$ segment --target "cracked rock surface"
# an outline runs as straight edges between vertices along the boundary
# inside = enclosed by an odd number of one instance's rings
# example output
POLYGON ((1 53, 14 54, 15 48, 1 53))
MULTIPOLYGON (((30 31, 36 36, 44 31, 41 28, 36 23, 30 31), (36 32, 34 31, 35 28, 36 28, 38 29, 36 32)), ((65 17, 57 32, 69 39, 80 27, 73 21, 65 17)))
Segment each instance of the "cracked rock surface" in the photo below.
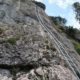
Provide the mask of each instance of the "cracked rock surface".
MULTIPOLYGON (((30 0, 21 0, 21 2, 18 1, 20 0, 0 0, 0 80, 77 80, 76 76, 73 73, 68 67, 68 66, 65 59, 64 59, 62 55, 61 56, 55 47, 55 44, 53 40, 51 39, 49 35, 42 27, 39 22, 37 18, 35 6, 37 6, 30 0)), ((41 15, 44 16, 43 19, 45 21, 48 23, 49 23, 48 17, 46 17, 46 15, 43 9, 39 8, 41 12, 41 15), (42 12, 43 10, 43 14, 42 12)))
POLYGON ((0 69, 0 80, 12 80, 12 76, 9 71, 4 69, 0 69))

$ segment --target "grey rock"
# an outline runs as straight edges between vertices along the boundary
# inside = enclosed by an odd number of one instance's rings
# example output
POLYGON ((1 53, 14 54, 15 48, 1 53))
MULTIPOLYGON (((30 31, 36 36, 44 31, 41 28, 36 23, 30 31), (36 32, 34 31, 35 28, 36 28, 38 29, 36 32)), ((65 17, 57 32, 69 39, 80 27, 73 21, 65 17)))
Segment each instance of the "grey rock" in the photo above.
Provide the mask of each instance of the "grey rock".
POLYGON ((55 65, 54 67, 48 67, 48 68, 44 67, 43 68, 40 67, 40 68, 36 69, 36 71, 35 70, 31 70, 29 73, 26 74, 26 73, 19 73, 17 75, 18 78, 17 78, 17 80, 35 80, 36 79, 36 80, 77 80, 77 78, 76 77, 74 77, 73 73, 71 71, 69 71, 70 70, 61 66, 55 65), (18 77, 19 76, 19 77, 18 77))
MULTIPOLYGON (((18 1, 20 0, 0 0, 0 3, 4 3, 2 4, 0 4, 0 19, 1 17, 0 25, 0 29, 2 29, 2 34, 0 34, 0 68, 2 68, 0 71, 0 80, 10 80, 14 79, 19 80, 77 80, 75 76, 69 68, 69 66, 66 67, 65 64, 67 64, 67 63, 64 58, 58 51, 54 42, 54 41, 46 31, 45 33, 45 30, 39 22, 37 17, 36 10, 36 5, 30 0, 21 0, 21 2, 18 1), (46 42, 47 39, 47 44, 46 42), (7 70, 2 70, 5 69, 7 70)), ((44 10, 39 7, 38 6, 39 11, 39 15, 40 14, 44 24, 52 30, 54 34, 64 45, 63 47, 68 51, 71 53, 69 54, 73 60, 73 56, 76 60, 74 60, 74 62, 80 69, 80 61, 79 56, 75 51, 72 44, 71 43, 65 36, 61 35, 63 37, 60 37, 58 32, 53 28, 52 27, 49 20, 47 15, 46 15, 44 10)))
POLYGON ((0 11, 0 20, 2 20, 5 16, 5 11, 1 10, 0 11))
POLYGON ((3 4, 3 0, 0 0, 0 4, 3 4))
POLYGON ((0 69, 0 80, 12 80, 12 77, 9 71, 4 69, 0 69))

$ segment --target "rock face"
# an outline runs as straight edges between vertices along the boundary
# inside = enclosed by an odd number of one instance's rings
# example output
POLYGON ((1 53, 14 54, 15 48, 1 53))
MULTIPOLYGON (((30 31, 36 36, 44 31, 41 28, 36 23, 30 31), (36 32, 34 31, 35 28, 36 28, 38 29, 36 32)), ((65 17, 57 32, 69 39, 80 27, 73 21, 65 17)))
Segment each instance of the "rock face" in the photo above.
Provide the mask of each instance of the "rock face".
POLYGON ((27 73, 18 73, 17 76, 21 76, 16 79, 19 80, 36 80, 34 79, 41 80, 76 80, 76 79, 71 72, 67 69, 61 66, 59 66, 55 65, 54 67, 50 67, 46 68, 46 67, 41 68, 41 67, 35 70, 31 70, 30 72, 26 74, 27 73), (70 75, 69 76, 69 74, 70 74, 70 75))
POLYGON ((0 69, 0 80, 12 80, 12 77, 9 71, 8 70, 0 69))
MULTIPOLYGON (((36 9, 36 5, 33 1, 29 0, 20 0, 22 1, 16 0, 0 0, 0 80, 77 80, 76 76, 73 73, 68 66, 66 62, 66 61, 61 54, 60 55, 57 49, 56 49, 54 41, 51 38, 47 32, 43 29, 41 24, 40 24, 38 19, 37 16, 36 9)), ((49 20, 46 14, 45 15, 45 11, 38 6, 37 6, 39 10, 43 20, 43 23, 46 25, 51 25, 49 20)), ((69 43, 63 36, 63 39, 59 41, 61 41, 65 43, 65 47, 66 45, 70 48, 73 49, 72 45, 68 44, 69 43), (63 41, 66 40, 66 43, 63 41)), ((78 62, 78 66, 80 65, 79 60, 76 60, 76 65, 78 62)), ((74 57, 78 58, 79 56, 78 57, 73 54, 74 57)), ((55 35, 55 31, 53 29, 54 33, 55 35)))

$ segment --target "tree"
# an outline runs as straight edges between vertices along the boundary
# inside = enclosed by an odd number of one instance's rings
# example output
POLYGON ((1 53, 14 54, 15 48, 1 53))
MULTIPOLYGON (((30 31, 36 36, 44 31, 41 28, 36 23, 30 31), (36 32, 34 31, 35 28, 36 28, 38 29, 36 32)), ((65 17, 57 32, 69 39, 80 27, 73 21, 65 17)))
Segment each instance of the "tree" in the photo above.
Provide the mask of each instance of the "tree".
POLYGON ((42 2, 33 1, 36 5, 40 7, 44 10, 46 9, 45 3, 44 5, 42 2))
POLYGON ((79 2, 75 2, 73 5, 75 13, 76 13, 76 18, 79 22, 80 24, 80 3, 79 2))
POLYGON ((53 21, 55 25, 59 25, 64 26, 66 24, 67 20, 66 19, 59 16, 55 17, 50 17, 52 21, 53 21))
POLYGON ((54 18, 60 23, 60 24, 65 25, 67 21, 66 19, 59 16, 54 18))
POLYGON ((66 32, 70 37, 75 38, 76 30, 76 29, 71 26, 67 26, 69 27, 66 27, 66 32))

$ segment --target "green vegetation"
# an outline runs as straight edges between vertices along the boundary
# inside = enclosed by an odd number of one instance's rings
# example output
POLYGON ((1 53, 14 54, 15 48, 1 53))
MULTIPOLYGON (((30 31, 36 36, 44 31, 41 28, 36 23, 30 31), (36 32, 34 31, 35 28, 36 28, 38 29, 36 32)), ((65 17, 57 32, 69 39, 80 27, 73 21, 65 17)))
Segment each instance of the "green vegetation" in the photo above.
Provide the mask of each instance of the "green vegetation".
POLYGON ((44 4, 40 2, 34 1, 35 4, 40 7, 44 10, 46 9, 46 8, 45 4, 44 4))
POLYGON ((67 26, 65 25, 67 21, 66 19, 59 16, 57 17, 50 17, 52 16, 49 17, 53 25, 53 28, 55 25, 55 27, 59 32, 63 32, 63 33, 67 34, 67 36, 72 38, 75 39, 76 39, 75 34, 76 36, 77 32, 80 32, 78 29, 74 28, 72 27, 74 26, 67 26))
POLYGON ((78 41, 72 40, 71 40, 74 45, 74 47, 79 54, 80 56, 80 43, 78 41))
POLYGON ((80 22, 80 3, 79 2, 75 2, 73 5, 74 10, 76 15, 76 19, 80 22))
POLYGON ((16 75, 18 71, 18 69, 14 67, 10 70, 10 71, 13 76, 13 80, 16 80, 16 75))
POLYGON ((0 36, 3 32, 3 31, 0 27, 0 36))
POLYGON ((50 18, 52 21, 52 23, 53 21, 55 25, 59 25, 64 26, 66 24, 67 20, 66 19, 59 16, 55 17, 50 16, 50 18))
POLYGON ((71 40, 74 45, 75 50, 80 54, 80 40, 75 36, 78 34, 80 34, 80 31, 78 29, 74 28, 72 27, 74 26, 67 26, 65 25, 67 21, 66 20, 65 18, 57 17, 49 17, 53 25, 54 28, 55 26, 55 28, 58 32, 66 34, 66 35, 70 40, 71 38, 71 40))
POLYGON ((76 44, 75 47, 76 51, 80 54, 80 44, 76 44))
POLYGON ((74 39, 77 39, 75 37, 77 30, 78 29, 71 27, 73 26, 70 26, 66 27, 66 29, 64 31, 68 36, 74 39))
POLYGON ((11 38, 10 38, 6 41, 9 43, 13 45, 15 45, 17 40, 19 39, 17 38, 13 37, 11 38))

